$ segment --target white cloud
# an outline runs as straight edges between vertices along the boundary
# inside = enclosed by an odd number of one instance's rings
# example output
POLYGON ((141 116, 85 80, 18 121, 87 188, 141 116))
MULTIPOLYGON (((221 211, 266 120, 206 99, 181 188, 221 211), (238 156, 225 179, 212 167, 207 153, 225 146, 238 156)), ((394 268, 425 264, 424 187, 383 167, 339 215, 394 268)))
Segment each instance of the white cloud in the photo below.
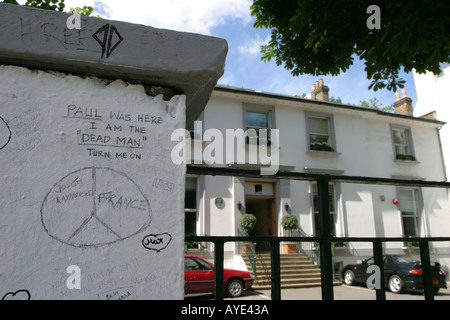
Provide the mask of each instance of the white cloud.
POLYGON ((206 34, 210 34, 213 27, 224 25, 229 22, 239 20, 245 23, 251 22, 250 8, 252 0, 130 0, 126 1, 120 0, 65 0, 67 12, 71 7, 88 5, 101 10, 97 10, 104 18, 151 26, 158 28, 192 32, 206 34))
POLYGON ((248 40, 237 48, 240 54, 249 54, 251 55, 260 54, 261 46, 268 43, 270 39, 270 34, 265 37, 264 39, 258 34, 256 34, 253 39, 248 40))

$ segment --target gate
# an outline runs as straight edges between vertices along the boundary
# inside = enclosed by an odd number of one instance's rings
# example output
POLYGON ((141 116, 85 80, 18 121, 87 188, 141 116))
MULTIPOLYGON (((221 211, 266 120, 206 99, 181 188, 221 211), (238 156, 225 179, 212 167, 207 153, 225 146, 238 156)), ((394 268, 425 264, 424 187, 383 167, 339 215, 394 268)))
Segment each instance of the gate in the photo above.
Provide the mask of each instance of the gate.
MULTIPOLYGON (((434 300, 434 295, 432 281, 429 242, 450 241, 450 237, 335 237, 331 235, 330 228, 329 193, 329 186, 330 182, 382 185, 439 188, 450 188, 449 182, 381 178, 351 176, 331 175, 281 171, 269 177, 277 179, 313 181, 317 183, 319 203, 319 214, 320 234, 315 237, 245 237, 241 236, 235 237, 213 236, 186 236, 184 241, 214 242, 215 282, 215 300, 224 300, 223 284, 224 246, 225 242, 251 242, 266 241, 270 242, 271 262, 271 299, 276 300, 281 300, 280 251, 280 245, 281 241, 309 242, 313 241, 320 244, 321 291, 323 300, 334 300, 333 283, 332 242, 371 242, 375 263, 380 269, 380 289, 375 289, 377 300, 386 300, 383 261, 383 242, 415 242, 419 244, 424 286, 424 296, 426 300, 434 300)), ((230 176, 250 178, 261 178, 260 170, 194 166, 187 166, 187 174, 219 176, 230 176)))

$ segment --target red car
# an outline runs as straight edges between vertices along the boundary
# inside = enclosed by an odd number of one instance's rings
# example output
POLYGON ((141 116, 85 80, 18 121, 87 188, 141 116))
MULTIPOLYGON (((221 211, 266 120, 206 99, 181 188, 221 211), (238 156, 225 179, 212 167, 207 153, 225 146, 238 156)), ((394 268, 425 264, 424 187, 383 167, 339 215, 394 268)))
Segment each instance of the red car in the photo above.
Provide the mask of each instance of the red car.
MULTIPOLYGON (((214 271, 214 265, 199 256, 193 255, 184 255, 185 263, 185 293, 209 292, 213 292, 215 284, 214 271)), ((250 289, 254 281, 254 279, 250 272, 230 269, 224 269, 224 286, 225 294, 229 297, 238 297, 246 290, 250 289)))

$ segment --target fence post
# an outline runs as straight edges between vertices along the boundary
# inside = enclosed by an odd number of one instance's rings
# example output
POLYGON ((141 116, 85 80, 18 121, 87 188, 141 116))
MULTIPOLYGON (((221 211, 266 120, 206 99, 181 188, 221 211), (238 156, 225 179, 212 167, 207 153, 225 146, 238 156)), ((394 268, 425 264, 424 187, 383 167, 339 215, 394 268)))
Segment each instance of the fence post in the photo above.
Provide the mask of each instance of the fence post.
POLYGON ((333 268, 332 261, 331 238, 330 220, 329 199, 329 180, 325 178, 319 178, 317 181, 317 185, 319 204, 320 242, 320 255, 321 277, 322 299, 325 300, 334 300, 333 283, 333 268))
POLYGON ((421 241, 419 242, 420 250, 420 255, 421 259, 422 271, 424 291, 424 295, 426 300, 434 300, 434 295, 432 282, 431 265, 429 253, 429 242, 427 241, 421 241))
POLYGON ((378 241, 374 241, 373 244, 373 249, 374 259, 375 265, 379 267, 380 275, 380 279, 379 288, 376 288, 376 296, 377 300, 386 300, 385 285, 384 268, 383 253, 382 242, 378 241))
POLYGON ((215 283, 215 288, 214 290, 215 300, 224 300, 224 276, 223 272, 224 266, 224 241, 220 240, 214 240, 214 251, 215 283))
POLYGON ((270 242, 271 246, 271 296, 272 300, 281 300, 281 287, 280 264, 280 246, 279 241, 274 240, 270 242))

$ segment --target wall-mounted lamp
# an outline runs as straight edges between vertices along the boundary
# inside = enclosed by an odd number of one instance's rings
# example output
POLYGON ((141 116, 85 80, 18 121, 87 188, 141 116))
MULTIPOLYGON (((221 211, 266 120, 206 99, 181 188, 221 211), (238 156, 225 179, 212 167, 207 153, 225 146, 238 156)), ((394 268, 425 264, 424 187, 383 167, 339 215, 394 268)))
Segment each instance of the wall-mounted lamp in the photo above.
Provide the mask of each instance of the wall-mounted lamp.
POLYGON ((242 203, 240 201, 237 203, 237 207, 239 211, 241 211, 243 207, 242 203))
POLYGON ((284 207, 287 213, 291 212, 290 211, 290 207, 288 203, 286 203, 284 207))
POLYGON ((393 204, 396 205, 400 202, 399 201, 396 197, 394 200, 393 198, 393 204))

